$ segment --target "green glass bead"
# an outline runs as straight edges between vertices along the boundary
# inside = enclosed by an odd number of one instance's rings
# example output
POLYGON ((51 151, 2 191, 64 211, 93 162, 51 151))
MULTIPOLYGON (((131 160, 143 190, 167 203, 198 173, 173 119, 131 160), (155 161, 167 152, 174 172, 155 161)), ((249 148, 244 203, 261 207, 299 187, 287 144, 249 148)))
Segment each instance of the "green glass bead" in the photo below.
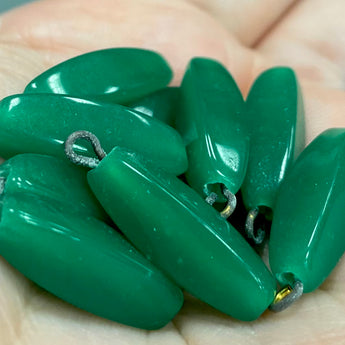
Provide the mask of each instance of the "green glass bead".
POLYGON ((97 167, 88 173, 88 180, 91 188, 107 212, 129 240, 150 260, 184 289, 214 307, 240 320, 254 320, 264 311, 273 300, 276 286, 273 277, 260 258, 238 232, 193 190, 176 177, 143 162, 137 154, 117 146, 97 167))
POLYGON ((247 171, 241 190, 244 203, 248 210, 263 206, 272 210, 279 185, 283 179, 287 170, 305 145, 304 118, 302 96, 295 73, 290 68, 278 67, 267 70, 261 74, 252 86, 246 102, 247 113, 244 117, 250 136, 250 150, 247 171))
POLYGON ((100 50, 78 56, 64 62, 48 70, 31 81, 25 89, 25 93, 55 93, 90 98, 100 101, 119 103, 131 101, 160 89, 166 86, 172 78, 172 72, 169 66, 162 56, 152 51, 132 48, 114 48, 112 49, 100 50))
MULTIPOLYGON (((186 146, 189 165, 186 175, 187 182, 204 197, 213 192, 222 195, 220 185, 224 185, 234 194, 238 191, 244 178, 248 157, 249 140, 241 119, 244 107, 244 103, 241 93, 232 77, 220 63, 209 59, 201 58, 193 58, 190 63, 185 74, 181 87, 181 106, 176 121, 176 127, 183 137, 186 146)), ((225 200, 223 197, 216 201, 225 200)))
POLYGON ((86 170, 76 166, 65 160, 49 156, 34 154, 20 154, 8 160, 0 166, 0 180, 3 186, 2 191, 5 195, 20 193, 32 193, 38 196, 48 197, 64 205, 68 211, 95 217, 101 220, 105 220, 108 218, 97 200, 93 195, 88 185, 86 177, 86 170))
MULTIPOLYGON (((40 153, 65 158, 64 149, 64 142, 71 133, 78 130, 87 130, 96 134, 102 142, 107 153, 116 145, 124 146, 139 152, 151 159, 159 166, 177 175, 183 173, 187 167, 187 159, 184 145, 180 136, 174 129, 159 121, 121 105, 96 103, 89 100, 51 94, 23 94, 5 98, 0 103, 0 156, 7 158, 19 153, 40 153)), ((88 156, 94 155, 91 145, 79 144, 75 146, 75 152, 88 156)))
POLYGON ((287 174, 280 187, 274 212, 269 250, 271 267, 278 280, 282 285, 291 284, 291 280, 300 280, 304 285, 304 292, 310 292, 316 289, 326 278, 335 266, 345 249, 345 219, 344 215, 345 193, 345 129, 329 129, 317 137, 302 153, 287 174))
POLYGON ((92 217, 83 217, 79 215, 67 213, 60 203, 32 194, 22 193, 10 195, 1 195, 0 209, 1 213, 0 230, 0 253, 7 261, 31 280, 60 298, 76 306, 102 317, 136 327, 147 329, 156 329, 162 327, 170 321, 179 310, 183 302, 182 292, 164 276, 113 229, 92 217))
POLYGON ((175 120, 177 109, 177 105, 179 97, 179 88, 173 87, 168 87, 151 94, 144 97, 136 101, 126 104, 127 106, 132 108, 137 111, 141 112, 151 117, 153 117, 173 127, 175 126, 175 120))

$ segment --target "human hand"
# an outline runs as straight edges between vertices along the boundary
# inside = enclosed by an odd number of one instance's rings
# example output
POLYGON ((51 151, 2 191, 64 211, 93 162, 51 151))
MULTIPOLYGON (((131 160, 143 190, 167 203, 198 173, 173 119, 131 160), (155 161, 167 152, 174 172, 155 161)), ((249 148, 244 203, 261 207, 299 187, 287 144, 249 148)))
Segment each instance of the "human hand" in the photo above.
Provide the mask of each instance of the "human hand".
MULTIPOLYGON (((221 61, 235 77, 243 93, 246 94, 252 82, 261 71, 274 65, 288 65, 295 69, 301 82, 305 101, 308 142, 325 129, 331 127, 345 127, 344 67, 345 49, 344 38, 345 26, 342 16, 345 12, 345 3, 341 0, 324 1, 260 0, 254 2, 230 0, 226 2, 219 0, 168 1, 148 0, 47 0, 29 5, 3 15, 0 20, 0 98, 22 91, 27 83, 38 74, 55 64, 73 56, 96 49, 121 46, 143 47, 160 52, 169 61, 175 72, 174 84, 179 85, 188 60, 194 56, 207 56, 221 61)), ((237 321, 186 295, 185 307, 165 329, 151 332, 135 329, 96 317, 71 306, 37 287, 0 259, 0 345, 17 344, 80 344, 151 344, 177 345, 184 344, 212 345, 235 344, 345 344, 344 312, 345 296, 342 286, 345 281, 345 262, 341 262, 319 290, 307 295, 281 314, 266 313, 255 322, 247 323, 237 321)))

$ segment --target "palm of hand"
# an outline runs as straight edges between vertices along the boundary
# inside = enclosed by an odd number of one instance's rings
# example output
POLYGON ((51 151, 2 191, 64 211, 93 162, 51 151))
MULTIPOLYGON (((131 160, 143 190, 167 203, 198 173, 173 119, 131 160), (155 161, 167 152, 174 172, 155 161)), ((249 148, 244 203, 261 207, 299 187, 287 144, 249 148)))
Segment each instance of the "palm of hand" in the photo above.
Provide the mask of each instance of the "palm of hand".
MULTIPOLYGON (((325 128, 345 126, 345 121, 341 117, 345 108, 343 63, 345 55, 344 26, 341 15, 345 10, 345 5, 342 0, 333 0, 332 3, 319 0, 301 2, 264 0, 244 3, 200 0, 188 1, 177 0, 164 3, 154 0, 144 0, 116 1, 46 0, 6 14, 1 18, 0 35, 0 98, 15 93, 20 93, 29 80, 53 64, 87 51, 114 46, 132 46, 148 48, 159 51, 168 59, 175 71, 175 84, 179 83, 188 60, 194 56, 208 56, 219 60, 225 64, 234 76, 245 94, 259 72, 273 65, 289 65, 297 71, 302 85, 306 106, 307 140, 309 141, 325 128)), ((163 344, 167 345, 190 344, 211 345, 231 343, 239 344, 340 344, 344 342, 344 318, 345 294, 342 288, 345 278, 344 262, 340 263, 320 289, 308 295, 282 314, 277 315, 267 312, 257 321, 250 323, 237 322, 187 295, 185 306, 172 323, 161 330, 153 332, 142 331, 101 319, 64 303, 31 283, 0 258, 0 344, 37 344, 49 342, 49 344, 163 344)))

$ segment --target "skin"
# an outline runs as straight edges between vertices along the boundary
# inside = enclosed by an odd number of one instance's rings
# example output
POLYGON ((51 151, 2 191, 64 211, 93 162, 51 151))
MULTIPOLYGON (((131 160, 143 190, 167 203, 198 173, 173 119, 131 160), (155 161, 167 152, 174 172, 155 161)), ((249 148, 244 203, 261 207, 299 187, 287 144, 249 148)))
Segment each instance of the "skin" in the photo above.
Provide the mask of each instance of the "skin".
MULTIPOLYGON (((120 46, 142 47, 160 51, 169 61, 175 72, 174 86, 179 84, 188 60, 194 56, 205 56, 218 59, 231 71, 245 95, 255 78, 262 70, 275 65, 288 65, 296 70, 302 85, 305 100, 308 143, 324 129, 331 127, 345 127, 345 41, 344 0, 306 0, 302 1, 284 0, 227 0, 173 0, 169 1, 147 0, 45 0, 20 8, 0 16, 0 99, 8 95, 21 92, 31 79, 51 66, 73 56, 96 49, 120 46)), ((314 344, 342 344, 345 334, 345 293, 343 288, 345 281, 345 263, 343 259, 319 290, 306 295, 282 314, 267 312, 256 322, 243 323, 226 316, 187 295, 185 306, 172 322, 162 330, 151 332, 135 329, 99 318, 66 304, 33 284, 12 268, 0 256, 0 345, 43 344, 57 345, 82 344, 137 344, 193 345, 244 344, 314 344)))

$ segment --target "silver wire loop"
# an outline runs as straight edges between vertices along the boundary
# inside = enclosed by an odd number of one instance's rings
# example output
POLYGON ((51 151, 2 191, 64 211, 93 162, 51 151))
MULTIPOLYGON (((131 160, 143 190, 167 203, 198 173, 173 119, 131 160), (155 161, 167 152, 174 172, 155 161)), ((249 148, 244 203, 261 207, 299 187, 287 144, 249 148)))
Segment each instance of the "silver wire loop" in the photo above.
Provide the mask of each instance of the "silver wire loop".
POLYGON ((223 192, 224 195, 227 199, 227 204, 224 209, 220 213, 221 216, 226 219, 233 213, 235 209, 237 204, 237 200, 236 197, 229 189, 225 188, 224 187, 223 192))
MULTIPOLYGON (((233 213, 235 209, 237 204, 237 200, 235 195, 228 189, 227 188, 223 188, 223 194, 227 199, 227 204, 223 210, 220 213, 221 216, 226 219, 233 213)), ((206 198, 205 200, 208 204, 213 205, 216 201, 218 197, 217 193, 211 192, 206 198)))
POLYGON ((206 197, 205 201, 212 206, 216 201, 218 197, 218 195, 216 193, 212 192, 206 197))
POLYGON ((286 309, 302 296, 304 288, 303 285, 304 284, 300 281, 295 281, 295 282, 293 287, 289 286, 286 287, 280 290, 276 295, 274 300, 270 306, 269 309, 272 311, 276 312, 280 312, 286 309))
POLYGON ((0 196, 4 191, 5 187, 6 179, 5 177, 0 177, 0 196))
POLYGON ((263 241, 266 235, 264 230, 260 228, 257 229, 257 233, 255 235, 255 221, 259 213, 259 208, 257 207, 248 212, 248 213, 245 224, 245 230, 247 237, 254 240, 255 244, 261 244, 263 241))
POLYGON ((95 168, 106 155, 105 152, 101 146, 100 142, 96 136, 92 133, 87 131, 81 130, 83 131, 77 131, 71 134, 67 139, 65 143, 65 153, 67 157, 72 163, 90 168, 95 168), (95 153, 98 158, 87 157, 78 154, 74 151, 73 147, 75 143, 79 139, 84 139, 90 142, 93 148, 95 153))

